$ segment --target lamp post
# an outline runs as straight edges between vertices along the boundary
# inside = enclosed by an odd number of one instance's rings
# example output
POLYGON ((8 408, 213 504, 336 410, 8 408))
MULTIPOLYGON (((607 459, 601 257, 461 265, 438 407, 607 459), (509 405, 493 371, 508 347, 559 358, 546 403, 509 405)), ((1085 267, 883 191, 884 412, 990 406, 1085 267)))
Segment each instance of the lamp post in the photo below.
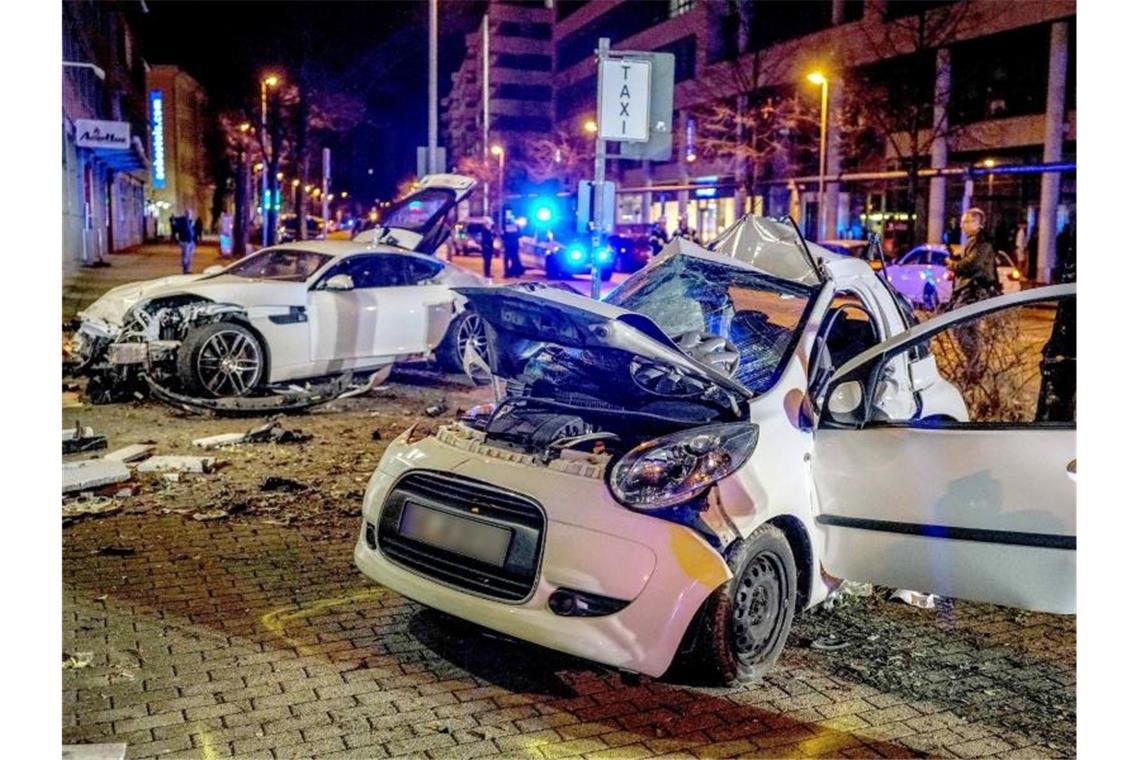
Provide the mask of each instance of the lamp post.
POLYGON ((491 146, 490 153, 498 159, 498 214, 499 226, 500 232, 503 228, 504 222, 504 212, 503 189, 505 149, 500 145, 496 144, 491 146))
POLYGON ((269 88, 277 86, 279 80, 276 75, 271 74, 261 79, 261 144, 264 162, 266 169, 262 174, 261 199, 259 204, 262 208, 262 246, 268 246, 270 241, 269 207, 272 202, 272 197, 270 193, 269 170, 270 163, 268 143, 267 115, 268 111, 267 102, 269 88))
POLYGON ((818 211, 817 240, 823 239, 826 234, 826 202, 825 187, 827 136, 827 125, 829 101, 828 94, 828 80, 821 72, 813 72, 807 77, 811 83, 821 86, 820 151, 818 190, 818 211))

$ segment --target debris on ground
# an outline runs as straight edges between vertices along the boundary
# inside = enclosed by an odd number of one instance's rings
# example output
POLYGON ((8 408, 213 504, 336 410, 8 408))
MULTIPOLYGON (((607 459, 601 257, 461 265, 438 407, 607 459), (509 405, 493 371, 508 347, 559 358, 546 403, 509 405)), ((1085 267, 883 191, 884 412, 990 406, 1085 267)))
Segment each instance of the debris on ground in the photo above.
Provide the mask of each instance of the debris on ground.
POLYGON ((216 461, 214 457, 175 455, 165 455, 152 457, 140 463, 137 468, 139 472, 164 472, 169 471, 191 473, 210 473, 216 461))
POLYGON ((196 513, 192 515, 192 519, 202 522, 223 519, 229 516, 229 513, 221 509, 214 509, 204 512, 196 513))
POLYGON ((848 648, 851 644, 850 640, 841 639, 833 635, 829 635, 813 640, 810 645, 811 649, 828 652, 833 651, 837 651, 848 648))
POLYGON ((430 417, 437 417, 443 414, 447 409, 446 405, 441 403, 429 405, 425 410, 425 414, 430 417))
POLYGON ((209 449, 248 443, 302 443, 310 440, 312 436, 295 429, 287 429, 282 427, 278 416, 274 416, 261 425, 255 427, 243 433, 226 433, 197 439, 192 442, 194 446, 205 449, 209 449))
POLYGON ((155 448, 154 444, 141 443, 130 445, 116 450, 107 454, 102 458, 127 463, 137 461, 146 458, 155 448))
POLYGON ((62 430, 62 454, 71 454, 96 450, 106 448, 108 444, 105 436, 95 434, 91 427, 83 426, 78 420, 74 427, 62 430))
POLYGON ((75 518, 83 516, 106 514, 116 512, 122 508, 122 504, 115 499, 87 494, 82 494, 79 498, 62 506, 62 514, 64 518, 75 518))
POLYGON ((873 584, 856 582, 844 579, 839 585, 831 590, 823 602, 823 609, 830 610, 837 605, 843 606, 849 598, 870 597, 873 592, 873 584))
POLYGON ((270 476, 265 479, 261 485, 260 490, 264 492, 278 492, 293 493, 307 490, 309 486, 294 480, 277 476, 270 476))
POLYGON ((89 667, 94 656, 94 652, 84 652, 68 653, 64 652, 62 655, 62 669, 77 669, 89 667))
POLYGON ((163 473, 163 479, 168 482, 180 482, 180 474, 176 472, 171 473, 163 473))
POLYGON ((104 545, 92 551, 92 554, 98 556, 106 556, 121 557, 134 556, 136 553, 136 549, 129 547, 122 547, 111 545, 104 545))
POLYGON ((898 600, 915 607, 922 609, 934 609, 938 600, 937 596, 933 594, 926 594, 910 590, 898 589, 893 592, 889 598, 893 600, 898 600))
POLYGON ((124 463, 100 458, 64 463, 62 467, 63 476, 62 481, 62 493, 68 493, 92 489, 102 486, 129 480, 132 476, 124 463))
POLYGON ((62 760, 125 760, 127 753, 127 743, 102 743, 100 744, 79 744, 63 745, 62 752, 62 760))
POLYGON ((383 435, 380 429, 374 429, 371 434, 371 439, 374 441, 379 441, 383 440, 383 435))

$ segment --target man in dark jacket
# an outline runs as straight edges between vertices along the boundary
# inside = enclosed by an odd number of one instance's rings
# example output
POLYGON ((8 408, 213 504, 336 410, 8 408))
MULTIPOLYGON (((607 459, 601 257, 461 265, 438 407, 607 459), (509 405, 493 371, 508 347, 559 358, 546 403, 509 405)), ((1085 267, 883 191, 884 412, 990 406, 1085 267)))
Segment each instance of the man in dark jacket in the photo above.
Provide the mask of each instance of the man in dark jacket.
POLYGON ((485 278, 491 278, 491 264, 494 252, 494 230, 490 220, 486 220, 484 223, 480 233, 481 252, 483 260, 483 273, 485 278))
POLYGON ((984 212, 977 208, 970 208, 962 216, 961 222, 962 230, 967 237, 961 258, 951 262, 950 267, 955 276, 953 290, 954 300, 957 305, 975 302, 1001 293, 997 271, 997 257, 992 243, 984 228, 985 218, 984 212))

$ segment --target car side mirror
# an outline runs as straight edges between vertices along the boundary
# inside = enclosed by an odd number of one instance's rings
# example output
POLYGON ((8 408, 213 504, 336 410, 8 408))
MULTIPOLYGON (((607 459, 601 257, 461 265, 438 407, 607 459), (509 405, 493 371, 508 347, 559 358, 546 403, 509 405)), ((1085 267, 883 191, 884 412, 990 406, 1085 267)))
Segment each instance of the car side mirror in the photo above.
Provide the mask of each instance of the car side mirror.
POLYGON ((827 411, 832 418, 840 422, 855 422, 851 417, 862 408, 864 397, 862 384, 855 380, 849 380, 838 384, 832 390, 827 401, 827 411))
POLYGON ((325 281, 324 288, 331 291, 348 291, 354 289, 354 283, 351 276, 347 274, 339 274, 331 277, 325 281))
POLYGON ((225 267, 221 265, 211 265, 203 270, 203 275, 214 275, 220 273, 224 271, 225 267))

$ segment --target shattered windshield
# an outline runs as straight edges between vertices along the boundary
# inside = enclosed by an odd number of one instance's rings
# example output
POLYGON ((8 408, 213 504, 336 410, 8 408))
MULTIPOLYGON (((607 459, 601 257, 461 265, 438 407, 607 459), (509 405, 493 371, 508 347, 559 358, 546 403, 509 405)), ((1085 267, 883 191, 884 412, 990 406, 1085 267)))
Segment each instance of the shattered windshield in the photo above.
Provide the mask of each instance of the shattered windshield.
POLYGON ((673 339, 693 333, 708 334, 727 339, 739 352, 740 362, 733 378, 756 393, 765 392, 776 382, 786 359, 794 349, 800 329, 808 313, 814 289, 730 265, 693 256, 679 254, 670 256, 635 274, 608 295, 606 302, 649 316, 673 339))
POLYGON ((330 260, 332 256, 308 251, 276 249, 264 251, 242 260, 224 271, 223 274, 252 279, 263 279, 296 282, 303 282, 330 260))

